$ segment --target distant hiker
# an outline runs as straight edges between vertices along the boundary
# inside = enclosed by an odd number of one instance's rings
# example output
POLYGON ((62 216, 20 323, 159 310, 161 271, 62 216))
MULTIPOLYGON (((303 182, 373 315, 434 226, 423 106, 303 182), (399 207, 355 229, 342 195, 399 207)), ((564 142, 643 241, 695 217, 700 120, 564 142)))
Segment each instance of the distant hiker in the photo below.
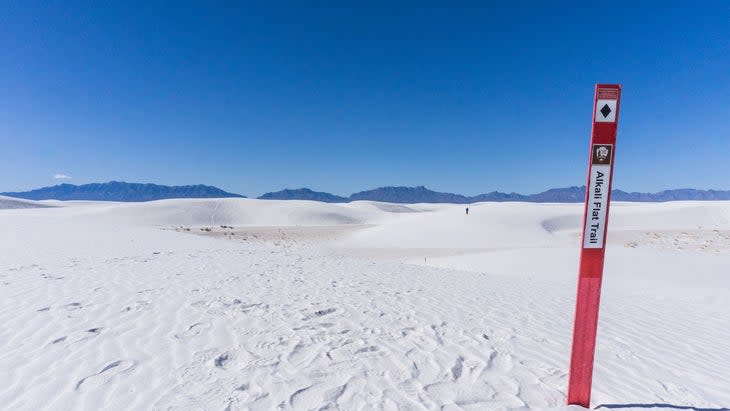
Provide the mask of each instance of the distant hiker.
POLYGON ((469 213, 469 207, 466 207, 465 212, 466 210, 466 215, 470 214, 469 213))

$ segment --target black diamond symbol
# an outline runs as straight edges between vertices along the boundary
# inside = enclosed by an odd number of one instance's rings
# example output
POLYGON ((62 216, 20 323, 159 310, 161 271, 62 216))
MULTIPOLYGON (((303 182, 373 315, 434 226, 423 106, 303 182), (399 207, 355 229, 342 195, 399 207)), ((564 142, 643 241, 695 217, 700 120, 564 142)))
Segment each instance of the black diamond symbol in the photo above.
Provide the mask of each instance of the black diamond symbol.
POLYGON ((603 115, 605 119, 611 112, 612 111, 608 105, 609 104, 605 104, 601 109, 600 111, 603 115))

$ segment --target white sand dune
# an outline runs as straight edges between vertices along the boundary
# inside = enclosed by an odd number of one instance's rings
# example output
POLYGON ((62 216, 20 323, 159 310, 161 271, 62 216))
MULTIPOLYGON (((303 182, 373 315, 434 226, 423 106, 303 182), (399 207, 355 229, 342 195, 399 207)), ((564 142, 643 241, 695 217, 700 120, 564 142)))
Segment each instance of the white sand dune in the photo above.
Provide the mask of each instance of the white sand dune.
MULTIPOLYGON (((186 410, 442 410, 568 409, 565 403, 582 204, 475 203, 466 216, 462 205, 403 205, 367 202, 345 204, 241 199, 169 200, 145 203, 31 202, 48 208, 22 208, 16 200, 3 198, 0 222, 3 232, 0 257, 0 408, 16 410, 123 409, 186 410)), ((678 202, 661 204, 615 203, 612 209, 594 382, 593 405, 602 409, 720 410, 730 408, 730 202, 678 202)))
POLYGON ((40 208, 44 208, 49 207, 49 205, 36 201, 20 199, 4 196, 0 196, 0 210, 7 209, 17 209, 40 208))

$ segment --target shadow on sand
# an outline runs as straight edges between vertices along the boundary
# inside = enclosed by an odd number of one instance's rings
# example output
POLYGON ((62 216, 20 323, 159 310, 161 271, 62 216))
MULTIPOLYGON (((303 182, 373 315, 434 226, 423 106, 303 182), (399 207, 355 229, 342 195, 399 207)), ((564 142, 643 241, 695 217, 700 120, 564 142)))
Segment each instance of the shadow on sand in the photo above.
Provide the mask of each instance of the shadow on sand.
POLYGON ((654 408, 661 409, 677 410, 700 411, 730 411, 730 408, 709 408, 690 406, 666 404, 667 403, 654 403, 650 404, 601 404, 594 409, 650 409, 654 408))

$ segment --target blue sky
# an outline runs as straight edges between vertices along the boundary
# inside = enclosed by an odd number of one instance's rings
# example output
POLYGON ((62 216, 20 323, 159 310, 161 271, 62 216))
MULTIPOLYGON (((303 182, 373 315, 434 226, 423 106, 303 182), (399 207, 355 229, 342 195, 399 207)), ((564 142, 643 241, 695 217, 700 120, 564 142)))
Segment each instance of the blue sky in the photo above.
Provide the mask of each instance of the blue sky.
POLYGON ((686 187, 730 190, 730 2, 525 2, 526 7, 480 3, 376 2, 335 3, 303 2, 265 6, 274 2, 191 3, 119 2, 112 6, 72 1, 28 2, 2 2, 0 17, 0 191, 22 190, 64 182, 79 184, 115 180, 169 184, 209 184, 246 195, 301 186, 341 194, 387 185, 422 185, 442 191, 476 194, 495 190, 534 193, 548 188, 584 184, 594 83, 624 84, 614 187, 637 192, 686 187), (72 179, 53 179, 59 173, 72 179))

